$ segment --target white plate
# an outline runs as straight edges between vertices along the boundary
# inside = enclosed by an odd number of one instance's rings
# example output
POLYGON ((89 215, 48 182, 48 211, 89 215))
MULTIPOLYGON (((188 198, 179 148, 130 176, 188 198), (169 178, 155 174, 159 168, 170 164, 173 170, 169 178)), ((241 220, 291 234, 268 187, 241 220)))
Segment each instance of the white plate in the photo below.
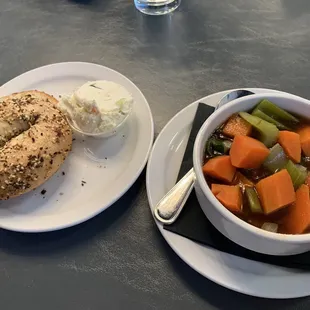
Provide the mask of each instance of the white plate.
POLYGON ((135 181, 145 166, 153 141, 154 132, 152 115, 148 103, 139 89, 129 80, 118 72, 96 64, 72 62, 49 65, 32 70, 17 77, 0 87, 0 96, 25 90, 33 89, 42 90, 57 97, 62 94, 70 93, 77 87, 90 80, 111 80, 124 86, 132 95, 135 102, 132 114, 121 132, 115 136, 105 140, 77 137, 73 144, 73 149, 58 173, 36 190, 16 198, 0 202, 0 227, 11 230, 25 232, 40 232, 61 229, 75 225, 93 217, 103 211, 124 194, 135 181), (41 194, 42 189, 46 189, 46 195, 41 194), (86 182, 82 187, 82 181, 86 182))
MULTIPOLYGON (((239 292, 250 295, 269 298, 287 298, 300 297, 310 295, 310 286, 306 284, 310 282, 310 272, 292 270, 253 261, 221 252, 207 246, 202 245, 163 229, 162 223, 156 222, 159 229, 163 236, 174 251, 190 266, 202 275, 220 285, 239 292)), ((222 92, 201 99, 188 106, 171 119, 159 135, 155 143, 148 162, 146 180, 148 197, 151 209, 152 210, 161 198, 175 183, 187 143, 198 102, 203 102, 209 105, 214 106, 226 92, 222 92)), ((272 91, 264 89, 249 89, 254 92, 259 93, 272 91)))

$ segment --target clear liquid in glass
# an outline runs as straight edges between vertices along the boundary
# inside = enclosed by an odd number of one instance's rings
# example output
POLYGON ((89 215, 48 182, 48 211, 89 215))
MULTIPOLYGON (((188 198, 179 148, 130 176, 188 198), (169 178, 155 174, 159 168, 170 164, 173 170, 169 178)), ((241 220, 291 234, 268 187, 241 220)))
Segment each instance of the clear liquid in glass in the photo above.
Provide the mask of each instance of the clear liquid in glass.
POLYGON ((137 9, 146 14, 153 15, 163 15, 169 13, 173 11, 180 5, 181 1, 182 0, 134 0, 136 5, 137 9))

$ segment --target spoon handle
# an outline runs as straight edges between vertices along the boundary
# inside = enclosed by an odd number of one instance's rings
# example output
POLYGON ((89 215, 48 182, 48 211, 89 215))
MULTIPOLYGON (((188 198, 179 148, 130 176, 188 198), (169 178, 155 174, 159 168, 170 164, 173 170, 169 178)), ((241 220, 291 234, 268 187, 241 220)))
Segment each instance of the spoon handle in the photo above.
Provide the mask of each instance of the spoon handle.
POLYGON ((171 224, 177 219, 185 204, 193 188, 196 178, 194 170, 193 171, 193 167, 159 202, 155 207, 154 212, 154 216, 161 222, 165 224, 171 224))
MULTIPOLYGON (((154 211, 154 215, 157 220, 167 225, 171 224, 176 221, 186 202, 194 186, 196 176, 193 167, 159 202, 155 207, 154 211)), ((237 89, 239 90, 234 90, 226 94, 218 103, 215 109, 219 108, 231 101, 239 98, 254 94, 254 93, 248 90, 242 89, 237 89)))

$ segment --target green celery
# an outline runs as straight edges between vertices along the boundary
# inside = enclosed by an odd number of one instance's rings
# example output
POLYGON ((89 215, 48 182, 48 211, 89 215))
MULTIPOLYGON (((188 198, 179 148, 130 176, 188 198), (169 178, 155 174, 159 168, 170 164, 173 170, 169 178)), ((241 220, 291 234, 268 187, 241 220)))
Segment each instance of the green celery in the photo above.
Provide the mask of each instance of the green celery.
POLYGON ((287 170, 291 177, 295 190, 297 190, 305 181, 307 177, 307 168, 303 167, 304 166, 294 164, 290 159, 287 164, 286 164, 284 168, 287 170))
POLYGON ((225 140, 217 139, 213 137, 208 140, 206 146, 207 153, 211 156, 213 156, 219 154, 227 154, 229 151, 231 147, 232 142, 228 140, 225 140))
POLYGON ((232 142, 228 140, 224 140, 216 139, 213 142, 213 148, 214 150, 219 152, 223 154, 227 154, 231 147, 232 143, 232 142))
POLYGON ((263 211, 257 194, 254 188, 246 186, 245 189, 245 193, 248 200, 250 209, 252 213, 263 213, 263 211))
POLYGON ((271 172, 274 173, 280 170, 287 164, 288 160, 288 159, 282 147, 277 143, 270 149, 270 153, 264 162, 263 165, 265 167, 271 172))
POLYGON ((213 151, 212 142, 214 139, 215 138, 210 138, 206 143, 206 152, 209 156, 213 156, 213 151))
POLYGON ((290 128, 284 125, 278 121, 269 116, 260 110, 261 109, 255 108, 253 112, 252 111, 252 115, 260 118, 264 120, 277 126, 278 129, 283 130, 290 130, 290 128))
POLYGON ((259 135, 258 139, 268 147, 269 147, 273 146, 276 142, 278 137, 279 131, 277 127, 275 125, 268 122, 258 117, 252 115, 246 112, 239 112, 239 115, 245 120, 253 126, 259 134, 259 135))
POLYGON ((287 122, 295 124, 299 124, 299 120, 296 117, 279 107, 273 103, 266 99, 263 99, 257 106, 256 108, 260 110, 269 116, 280 121, 287 122))

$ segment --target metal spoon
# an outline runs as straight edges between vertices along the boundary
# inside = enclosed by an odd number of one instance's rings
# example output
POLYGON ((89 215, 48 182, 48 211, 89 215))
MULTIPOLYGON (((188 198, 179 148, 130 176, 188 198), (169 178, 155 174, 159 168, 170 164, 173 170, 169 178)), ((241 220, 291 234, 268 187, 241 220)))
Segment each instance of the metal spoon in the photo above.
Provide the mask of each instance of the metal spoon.
MULTIPOLYGON (((154 215, 158 221, 168 225, 174 223, 180 214, 194 186, 196 178, 195 172, 192 167, 187 173, 167 194, 163 197, 155 207, 154 211, 154 215)), ((239 89, 231 92, 225 95, 218 103, 215 109, 219 108, 231 101, 239 98, 254 94, 253 92, 246 90, 239 89)))

